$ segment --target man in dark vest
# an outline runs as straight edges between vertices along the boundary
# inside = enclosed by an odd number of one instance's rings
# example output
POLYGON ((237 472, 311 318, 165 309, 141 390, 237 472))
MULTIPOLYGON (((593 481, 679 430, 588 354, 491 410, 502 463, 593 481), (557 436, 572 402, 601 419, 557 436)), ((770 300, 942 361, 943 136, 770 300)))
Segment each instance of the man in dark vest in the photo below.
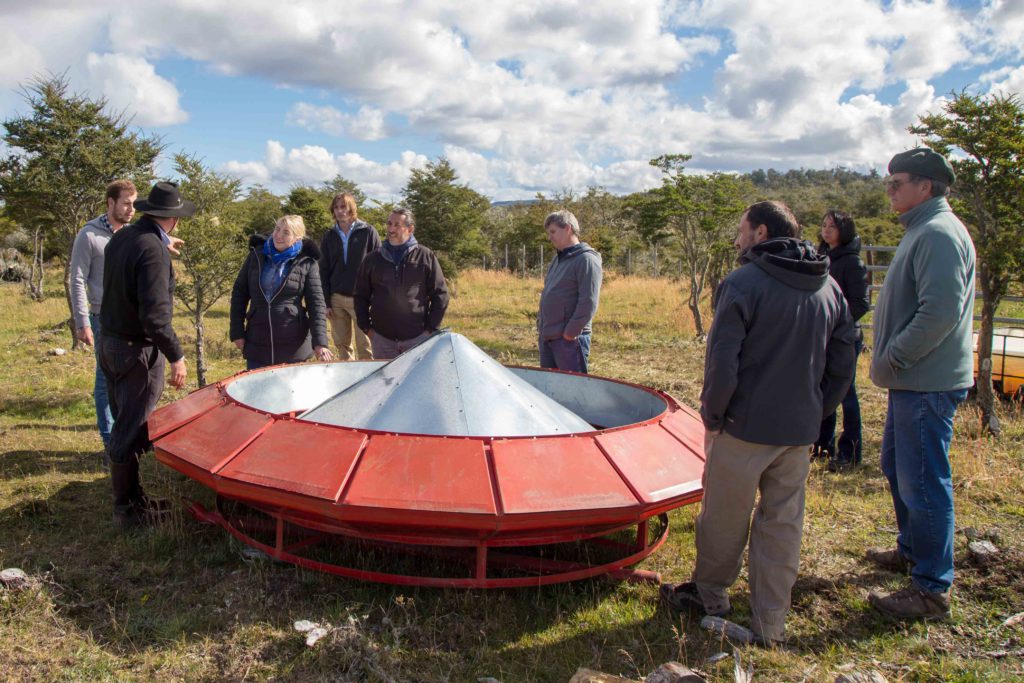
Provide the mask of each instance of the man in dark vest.
POLYGON ((159 181, 151 190, 147 199, 134 201, 134 208, 145 215, 137 223, 124 227, 111 238, 106 248, 101 317, 100 364, 106 377, 114 424, 108 449, 112 482, 115 524, 125 529, 152 521, 166 508, 164 504, 145 495, 139 481, 139 456, 150 448, 147 421, 161 395, 164 384, 164 358, 171 364, 170 384, 176 388, 183 387, 186 376, 184 353, 172 327, 174 274, 167 246, 180 218, 191 216, 195 210, 194 204, 181 198, 177 184, 159 181))

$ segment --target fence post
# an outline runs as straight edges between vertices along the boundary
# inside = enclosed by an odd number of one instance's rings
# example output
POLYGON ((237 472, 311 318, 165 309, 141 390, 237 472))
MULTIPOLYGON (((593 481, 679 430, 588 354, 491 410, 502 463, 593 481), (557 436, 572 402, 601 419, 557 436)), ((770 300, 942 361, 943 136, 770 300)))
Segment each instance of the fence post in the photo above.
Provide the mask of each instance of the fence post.
POLYGON ((539 259, 539 271, 543 274, 545 261, 544 258, 544 248, 543 244, 539 246, 540 261, 539 259))
POLYGON ((521 276, 524 280, 526 276, 526 246, 524 243, 521 248, 521 276))
POLYGON ((632 265, 631 252, 631 248, 627 248, 626 275, 631 275, 632 265))
POLYGON ((659 277, 658 251, 656 244, 653 248, 653 273, 655 278, 659 277))
POLYGON ((507 243, 506 242, 505 249, 505 253, 504 266, 505 270, 509 270, 509 248, 507 243))

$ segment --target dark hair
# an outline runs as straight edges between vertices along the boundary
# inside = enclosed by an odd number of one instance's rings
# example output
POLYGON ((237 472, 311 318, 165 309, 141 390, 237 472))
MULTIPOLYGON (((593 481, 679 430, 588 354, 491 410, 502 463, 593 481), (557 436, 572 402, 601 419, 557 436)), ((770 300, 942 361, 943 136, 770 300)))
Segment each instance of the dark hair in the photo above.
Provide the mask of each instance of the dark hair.
POLYGON ((801 232, 799 224, 793 213, 784 203, 776 201, 763 201, 750 205, 744 212, 750 225, 755 228, 762 224, 766 226, 769 239, 780 237, 799 237, 801 232))
POLYGON ((390 213, 392 215, 399 215, 403 217, 404 224, 408 227, 415 227, 415 218, 413 212, 410 208, 402 206, 395 206, 390 213))
POLYGON ((110 183, 106 189, 106 199, 113 199, 115 202, 120 199, 122 194, 138 194, 135 186, 130 180, 117 180, 110 183))
POLYGON ((915 182, 929 181, 931 184, 931 197, 939 197, 946 196, 949 192, 949 184, 933 178, 914 174, 910 174, 910 179, 915 182))
POLYGON ((830 218, 838 230, 839 234, 840 244, 845 245, 852 241, 857 234, 855 224, 851 215, 847 212, 834 209, 829 209, 825 214, 824 218, 830 218))

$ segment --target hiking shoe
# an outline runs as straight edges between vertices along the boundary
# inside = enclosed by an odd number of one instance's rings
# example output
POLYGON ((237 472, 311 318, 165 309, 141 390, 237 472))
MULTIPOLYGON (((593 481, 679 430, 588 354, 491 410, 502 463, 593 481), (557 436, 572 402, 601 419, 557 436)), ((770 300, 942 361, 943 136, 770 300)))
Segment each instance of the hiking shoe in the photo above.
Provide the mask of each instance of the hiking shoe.
POLYGON ((940 593, 923 591, 912 585, 901 590, 891 593, 879 591, 872 591, 868 597, 869 603, 877 610, 888 616, 899 619, 948 620, 951 615, 949 591, 940 593))
POLYGON ((870 561, 879 566, 889 570, 901 573, 908 573, 914 562, 908 558, 897 548, 887 549, 873 548, 866 551, 865 558, 870 561))
POLYGON ((778 640, 754 633, 749 643, 763 649, 781 649, 785 647, 785 640, 778 640))
POLYGON ((685 582, 678 584, 665 583, 661 585, 659 591, 661 600, 672 609, 679 612, 690 611, 715 616, 725 616, 732 611, 730 607, 718 612, 708 611, 700 595, 695 582, 685 582))
POLYGON ((838 473, 850 471, 856 468, 857 464, 851 459, 841 459, 837 457, 829 460, 827 464, 827 472, 838 473))

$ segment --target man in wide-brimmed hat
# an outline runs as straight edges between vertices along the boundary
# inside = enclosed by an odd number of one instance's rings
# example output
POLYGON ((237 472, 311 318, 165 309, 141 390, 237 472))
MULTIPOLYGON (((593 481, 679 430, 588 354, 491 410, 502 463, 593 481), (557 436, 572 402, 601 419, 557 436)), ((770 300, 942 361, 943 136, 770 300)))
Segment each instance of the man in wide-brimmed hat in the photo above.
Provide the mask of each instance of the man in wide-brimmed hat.
POLYGON ((106 247, 101 318, 100 364, 106 377, 114 423, 108 448, 114 501, 114 523, 125 529, 151 521, 166 507, 145 495, 139 481, 139 456, 150 447, 147 422, 161 395, 164 383, 164 357, 171 365, 171 386, 179 388, 184 385, 186 374, 184 354, 172 326, 174 274, 167 246, 180 218, 192 216, 196 205, 181 198, 177 184, 158 181, 147 198, 134 201, 134 208, 145 215, 136 223, 125 227, 112 237, 106 247))

